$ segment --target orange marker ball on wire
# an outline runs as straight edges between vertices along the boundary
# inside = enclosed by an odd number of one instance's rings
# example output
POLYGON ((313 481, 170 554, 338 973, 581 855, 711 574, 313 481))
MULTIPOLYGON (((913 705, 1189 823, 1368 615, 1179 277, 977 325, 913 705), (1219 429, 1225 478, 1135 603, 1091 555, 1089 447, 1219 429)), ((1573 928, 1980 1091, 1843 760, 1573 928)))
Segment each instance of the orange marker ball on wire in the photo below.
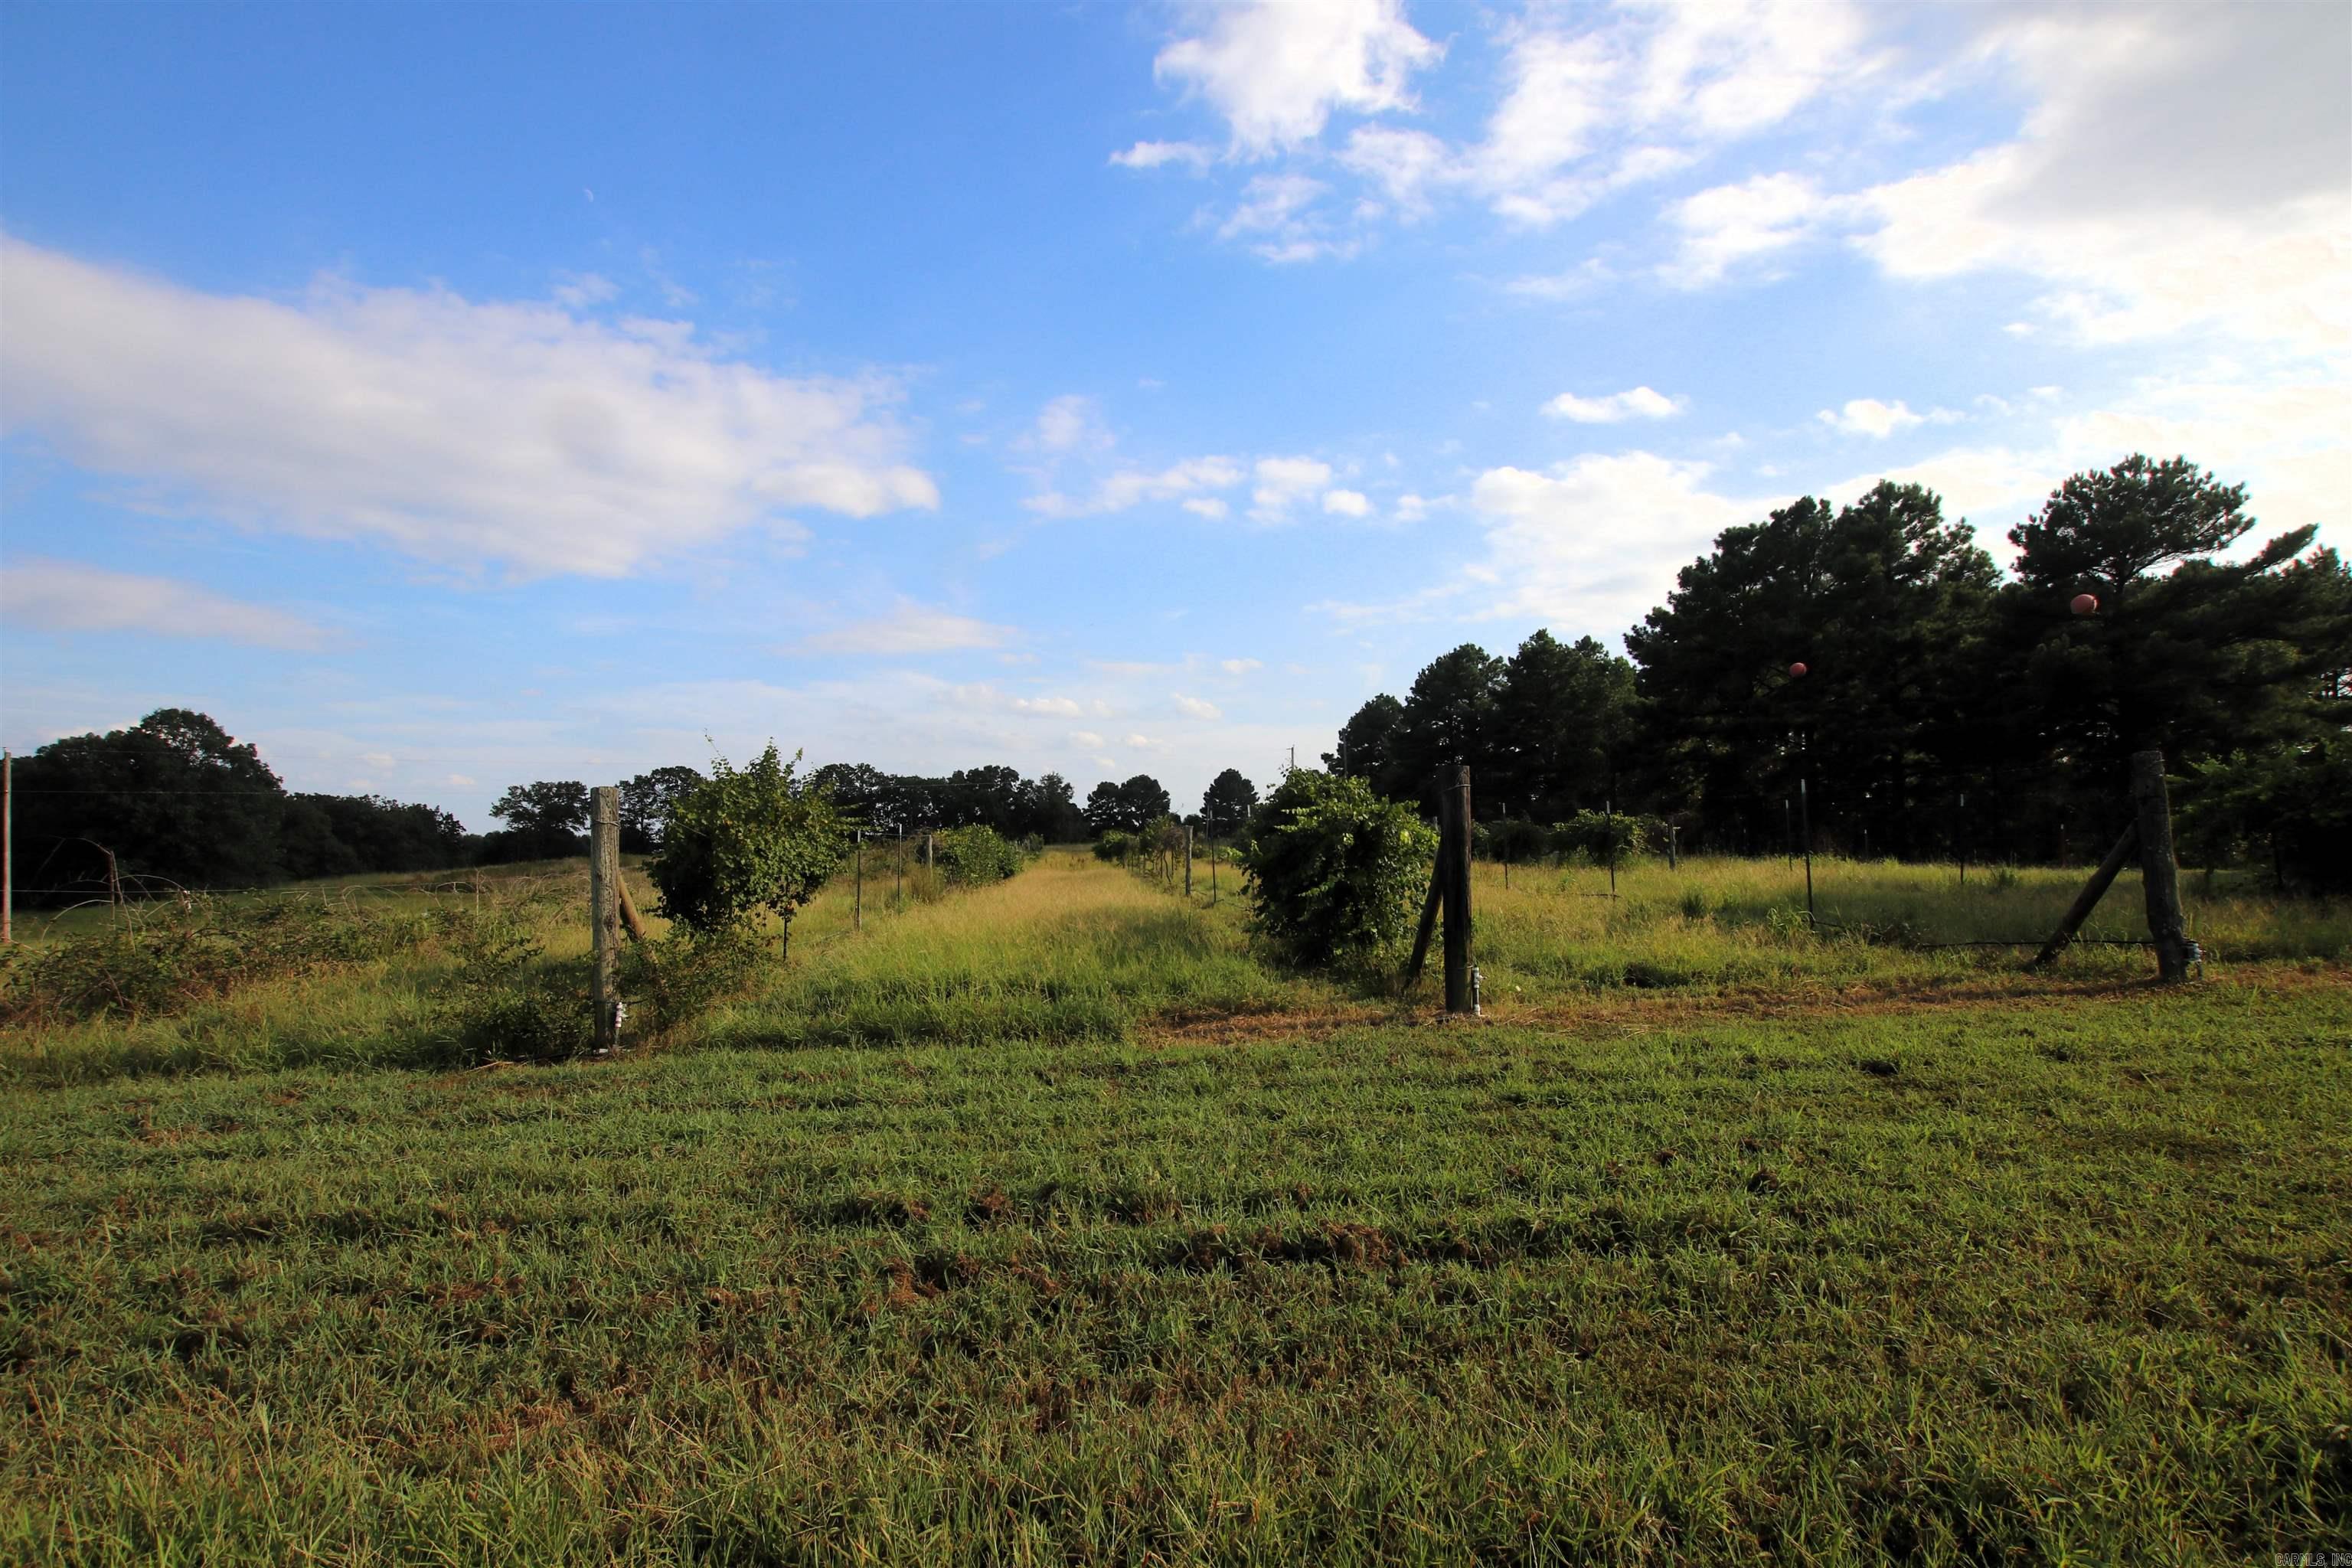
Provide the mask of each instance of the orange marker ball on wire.
POLYGON ((2084 593, 2074 596, 2071 602, 2072 612, 2078 616, 2087 616, 2095 614, 2099 607, 2099 601, 2094 595, 2084 593))
POLYGON ((1791 679, 1802 679, 1808 672, 1808 666, 1802 662, 1796 662, 1790 665, 1788 673, 1791 679))

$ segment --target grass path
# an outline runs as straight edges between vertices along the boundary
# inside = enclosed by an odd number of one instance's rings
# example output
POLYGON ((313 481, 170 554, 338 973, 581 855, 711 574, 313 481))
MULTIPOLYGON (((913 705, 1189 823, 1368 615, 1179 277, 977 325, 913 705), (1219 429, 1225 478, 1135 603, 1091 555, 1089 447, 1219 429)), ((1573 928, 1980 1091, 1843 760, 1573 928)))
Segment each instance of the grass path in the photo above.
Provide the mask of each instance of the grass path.
POLYGON ((2066 1007, 1995 997, 1961 1006, 1659 1019, 1639 1028, 1349 1026, 1300 1038, 678 1050, 610 1066, 494 1071, 235 1074, 3 1091, 0 1222, 7 1256, 0 1355, 0 1560, 73 1563, 1515 1562, 2233 1562, 2352 1545, 2352 988, 2325 975, 2283 987, 2215 984, 2066 1007))

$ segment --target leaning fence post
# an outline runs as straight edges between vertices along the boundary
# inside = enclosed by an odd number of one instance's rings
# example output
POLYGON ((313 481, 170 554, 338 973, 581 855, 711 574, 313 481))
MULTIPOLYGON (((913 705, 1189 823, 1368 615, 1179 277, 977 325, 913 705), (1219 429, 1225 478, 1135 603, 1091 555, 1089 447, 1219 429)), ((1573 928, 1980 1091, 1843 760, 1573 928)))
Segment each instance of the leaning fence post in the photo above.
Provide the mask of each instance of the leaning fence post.
POLYGON ((2154 749, 2135 752, 2130 759, 2132 793, 2136 809, 2147 918, 2158 959, 2160 980, 2170 984, 2186 978, 2191 957, 2179 896, 2162 752, 2154 749))
POLYGON ((1801 826, 1808 919, 1809 925, 1814 921, 1814 893, 1812 862, 1812 841, 1811 830, 1808 780, 1801 779, 1799 798, 1801 826))
POLYGON ((617 1048, 620 1021, 614 982, 619 937, 618 889, 619 882, 617 786, 599 786, 591 791, 590 873, 589 881, 593 946, 592 987, 595 1046, 601 1052, 617 1048))
POLYGON ((1472 808, 1470 768, 1457 765, 1441 794, 1441 831, 1444 837, 1445 853, 1441 860, 1446 1006, 1448 1016, 1473 1016, 1476 1010, 1471 978, 1471 837, 1472 808))
POLYGON ((2128 825, 2063 916, 2059 925, 2028 967, 2038 969, 2047 967, 2068 946, 2123 868, 2138 849, 2138 829, 2136 823, 2128 825))

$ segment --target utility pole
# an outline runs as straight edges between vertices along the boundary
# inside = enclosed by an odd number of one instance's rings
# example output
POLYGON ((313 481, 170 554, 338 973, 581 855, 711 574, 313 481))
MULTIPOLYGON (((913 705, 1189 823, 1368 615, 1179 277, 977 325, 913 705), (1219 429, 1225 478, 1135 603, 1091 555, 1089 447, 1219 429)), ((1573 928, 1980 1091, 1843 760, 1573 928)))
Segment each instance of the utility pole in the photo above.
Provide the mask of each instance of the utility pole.
POLYGON ((13 756, 0 749, 0 945, 13 944, 13 756))

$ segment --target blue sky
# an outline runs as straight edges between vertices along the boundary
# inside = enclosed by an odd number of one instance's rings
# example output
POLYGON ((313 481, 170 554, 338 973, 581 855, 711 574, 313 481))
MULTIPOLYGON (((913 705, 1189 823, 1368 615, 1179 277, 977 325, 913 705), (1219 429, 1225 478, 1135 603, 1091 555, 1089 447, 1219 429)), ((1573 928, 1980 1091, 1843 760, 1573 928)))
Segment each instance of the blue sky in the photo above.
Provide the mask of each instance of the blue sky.
POLYGON ((2266 531, 2310 521, 2351 549, 2352 7, 1651 6, 1486 8, 1354 1, 1269 5, 5 5, 0 26, 0 734, 16 751, 171 704, 202 708, 260 747, 293 786, 433 800, 479 827, 505 784, 546 776, 603 780, 764 743, 908 772, 998 763, 1091 783, 1150 771, 1187 805, 1224 765, 1265 783, 1290 745, 1310 761, 1357 704, 1465 638, 1504 652, 1536 626, 1615 639, 1718 531, 1806 491, 1848 500, 1884 474, 1932 483, 1992 548, 2065 473, 2142 449, 2189 455, 2248 485, 2266 531))

